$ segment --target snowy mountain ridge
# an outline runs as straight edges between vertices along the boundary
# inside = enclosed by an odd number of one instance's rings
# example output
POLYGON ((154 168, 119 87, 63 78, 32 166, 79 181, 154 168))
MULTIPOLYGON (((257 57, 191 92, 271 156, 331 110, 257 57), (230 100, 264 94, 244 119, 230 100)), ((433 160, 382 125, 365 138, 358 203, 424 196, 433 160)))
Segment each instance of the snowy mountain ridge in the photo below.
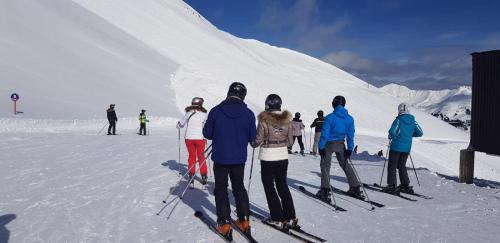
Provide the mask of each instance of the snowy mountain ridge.
POLYGON ((443 119, 458 120, 465 122, 470 120, 470 116, 472 93, 472 88, 469 86, 463 86, 456 89, 432 90, 412 90, 403 85, 395 84, 389 84, 381 88, 381 89, 402 101, 428 113, 437 116, 442 116, 443 119))

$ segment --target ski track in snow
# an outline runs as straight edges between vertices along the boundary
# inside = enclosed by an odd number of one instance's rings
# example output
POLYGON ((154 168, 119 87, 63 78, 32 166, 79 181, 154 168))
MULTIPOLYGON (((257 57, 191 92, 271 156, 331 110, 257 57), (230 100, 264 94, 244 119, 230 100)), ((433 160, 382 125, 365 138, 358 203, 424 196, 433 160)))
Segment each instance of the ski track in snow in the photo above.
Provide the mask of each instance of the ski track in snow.
MULTIPOLYGON (((168 205, 159 216, 154 215, 164 206, 161 202, 179 178, 177 158, 177 130, 157 129, 149 137, 137 136, 132 129, 123 130, 118 127, 120 136, 99 136, 83 131, 56 133, 2 133, 0 140, 0 215, 15 214, 17 218, 5 226, 11 233, 10 242, 220 242, 219 238, 193 216, 194 210, 201 210, 214 219, 213 177, 209 177, 208 190, 203 190, 197 181, 195 190, 189 190, 167 221, 173 204, 168 205)), ((409 174, 417 192, 435 197, 431 200, 419 199, 414 203, 399 198, 367 190, 371 199, 387 205, 372 212, 368 211, 369 205, 360 201, 335 194, 338 205, 349 211, 335 212, 307 198, 295 189, 302 185, 312 191, 317 191, 319 183, 319 159, 310 156, 290 155, 289 183, 295 203, 297 214, 304 229, 335 242, 496 242, 500 222, 500 190, 462 184, 441 177, 425 169, 417 169, 422 186, 418 187, 412 170, 409 174)), ((358 136, 359 154, 353 160, 363 181, 367 183, 378 183, 384 159, 373 155, 387 144, 385 139, 367 136, 358 136)), ((262 213, 268 209, 260 179, 260 162, 255 159, 250 198, 252 210, 262 213)), ((254 237, 261 242, 295 242, 291 239, 256 222, 252 222, 254 237)), ((340 188, 347 188, 346 180, 337 163, 332 169, 332 184, 340 188)), ((183 163, 180 171, 185 172, 185 145, 181 143, 183 163)), ((235 232, 236 242, 244 242, 243 238, 235 232)), ((419 153, 415 153, 415 162, 423 158, 419 153)), ((250 163, 246 164, 247 181, 250 163)), ((437 159, 445 155, 434 154, 437 159)), ((174 191, 175 196, 181 192, 174 191)))

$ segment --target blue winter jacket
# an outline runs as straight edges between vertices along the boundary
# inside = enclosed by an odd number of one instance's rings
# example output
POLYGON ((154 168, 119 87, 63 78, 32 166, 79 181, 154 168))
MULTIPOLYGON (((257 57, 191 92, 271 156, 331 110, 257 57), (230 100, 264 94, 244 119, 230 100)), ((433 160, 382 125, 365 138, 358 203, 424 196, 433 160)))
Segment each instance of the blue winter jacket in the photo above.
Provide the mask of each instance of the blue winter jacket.
POLYGON ((402 114, 395 118, 389 131, 389 139, 391 139, 391 147, 390 145, 391 150, 398 152, 410 152, 412 144, 412 137, 420 137, 423 135, 423 131, 416 121, 414 116, 410 114, 402 114))
POLYGON ((330 114, 326 116, 324 121, 319 143, 319 148, 324 149, 327 143, 331 141, 343 141, 347 138, 347 149, 352 151, 354 147, 354 137, 355 131, 353 118, 349 115, 347 110, 343 106, 339 105, 340 106, 335 107, 334 111, 330 114))
POLYGON ((230 97, 211 109, 203 129, 203 133, 204 137, 212 141, 212 153, 211 158, 215 163, 231 165, 232 164, 244 164, 247 159, 247 147, 249 143, 255 140, 256 136, 256 120, 254 114, 241 99, 230 97))

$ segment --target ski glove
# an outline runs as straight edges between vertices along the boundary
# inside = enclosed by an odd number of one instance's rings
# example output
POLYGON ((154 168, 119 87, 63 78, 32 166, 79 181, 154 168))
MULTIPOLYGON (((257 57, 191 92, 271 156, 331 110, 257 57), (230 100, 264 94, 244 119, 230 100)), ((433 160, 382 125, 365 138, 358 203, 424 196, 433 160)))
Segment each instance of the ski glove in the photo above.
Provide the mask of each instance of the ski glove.
POLYGON ((184 127, 179 121, 176 126, 177 129, 179 129, 183 127, 184 127))
POLYGON ((351 155, 352 155, 352 151, 350 150, 345 150, 344 155, 346 159, 350 159, 351 155))

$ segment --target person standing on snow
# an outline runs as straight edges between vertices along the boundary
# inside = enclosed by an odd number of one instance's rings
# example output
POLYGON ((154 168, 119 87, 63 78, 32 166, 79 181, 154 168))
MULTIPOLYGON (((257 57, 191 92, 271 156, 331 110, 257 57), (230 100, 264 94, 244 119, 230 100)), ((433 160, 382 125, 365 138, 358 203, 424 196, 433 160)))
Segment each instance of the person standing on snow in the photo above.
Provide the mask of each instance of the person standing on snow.
POLYGON ((185 133, 185 142, 188 152, 188 169, 190 178, 194 177, 196 170, 196 161, 198 161, 200 168, 200 172, 203 186, 207 183, 207 170, 206 159, 204 153, 206 141, 203 136, 203 127, 207 118, 207 110, 203 106, 204 99, 199 97, 194 97, 191 102, 191 105, 185 108, 185 115, 177 124, 177 130, 185 126, 186 126, 185 133))
POLYGON ((116 122, 118 121, 116 113, 114 109, 115 105, 116 104, 110 104, 110 106, 107 110, 107 118, 109 123, 107 136, 108 135, 116 135, 116 122), (112 134, 111 132, 112 130, 112 134))
POLYGON ((140 114, 139 117, 140 124, 139 135, 144 135, 144 137, 147 133, 146 132, 146 122, 149 122, 149 120, 147 119, 145 114, 146 110, 142 109, 140 114))
POLYGON ((325 117, 320 137, 319 146, 321 158, 320 166, 321 170, 321 189, 316 193, 317 197, 323 200, 330 201, 330 194, 331 190, 330 181, 330 173, 332 154, 335 153, 339 164, 345 173, 349 184, 349 189, 347 193, 352 196, 357 198, 364 199, 364 197, 361 193, 360 188, 360 183, 356 176, 354 169, 348 162, 354 148, 354 134, 355 136, 354 119, 348 113, 348 111, 344 108, 346 104, 346 99, 342 96, 337 96, 333 99, 332 104, 334 111, 325 117), (345 140, 347 140, 347 150, 345 146, 345 140))
POLYGON ((295 210, 293 200, 287 184, 287 178, 288 158, 287 147, 293 142, 292 129, 290 122, 292 116, 289 111, 281 111, 282 100, 277 94, 271 94, 266 98, 265 105, 265 110, 258 115, 257 137, 252 146, 255 147, 261 146, 259 153, 259 158, 261 161, 261 177, 270 213, 270 221, 276 224, 283 229, 290 227, 296 227, 298 222, 295 214, 295 210))
POLYGON ((292 154, 292 148, 295 141, 295 139, 297 139, 300 147, 300 154, 303 155, 304 155, 304 145, 302 141, 302 131, 305 127, 305 126, 300 118, 301 116, 302 115, 298 112, 296 112, 294 117, 291 123, 292 129, 293 140, 291 145, 288 148, 288 153, 292 154))
POLYGON ((243 101, 247 93, 247 88, 241 83, 235 82, 230 85, 227 98, 209 112, 208 118, 203 130, 204 137, 212 141, 212 153, 211 158, 214 163, 213 167, 215 182, 214 194, 215 198, 217 215, 218 231, 222 234, 227 236, 232 233, 231 226, 231 211, 227 191, 228 183, 228 179, 231 179, 232 190, 235 200, 238 219, 236 222, 237 227, 244 232, 250 233, 250 227, 249 216, 250 212, 248 195, 243 183, 244 181, 244 170, 247 157, 247 150, 248 144, 254 141, 256 137, 255 115, 247 106, 243 101))
POLYGON ((318 117, 314 119, 313 123, 309 126, 312 128, 314 127, 315 129, 314 142, 313 147, 313 151, 310 153, 316 156, 316 155, 318 151, 318 146, 320 138, 321 132, 323 126, 324 120, 324 112, 321 110, 320 109, 317 113, 317 115, 318 117))
POLYGON ((412 137, 419 137, 423 136, 423 131, 416 121, 414 116, 410 114, 407 103, 401 103, 398 107, 398 115, 393 122, 389 131, 390 147, 388 167, 387 186, 384 190, 390 193, 397 193, 398 189, 396 187, 397 182, 396 173, 396 169, 399 171, 400 183, 399 191, 407 193, 414 193, 413 188, 409 185, 410 181, 408 175, 406 165, 407 159, 411 150, 412 142, 412 137))

